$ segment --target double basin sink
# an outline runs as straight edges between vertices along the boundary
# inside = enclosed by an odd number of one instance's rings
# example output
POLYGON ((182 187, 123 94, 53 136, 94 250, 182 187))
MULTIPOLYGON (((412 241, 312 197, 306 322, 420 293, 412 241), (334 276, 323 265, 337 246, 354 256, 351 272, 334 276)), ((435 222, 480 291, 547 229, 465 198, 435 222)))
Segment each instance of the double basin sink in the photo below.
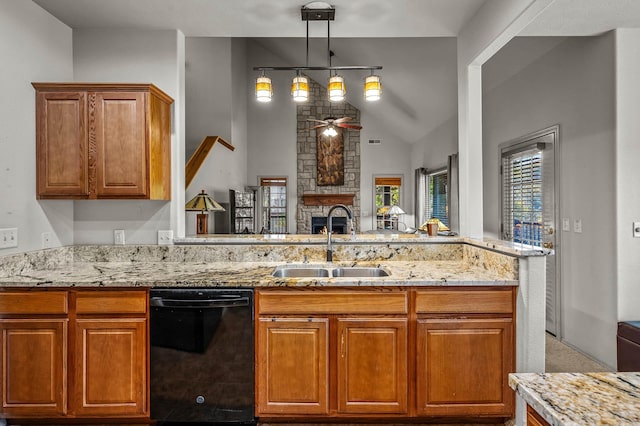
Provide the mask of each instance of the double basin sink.
POLYGON ((320 265, 316 266, 308 265, 283 265, 276 267, 272 274, 274 277, 285 278, 308 278, 333 277, 337 278, 342 277, 356 278, 361 277, 367 278, 384 277, 389 276, 388 272, 381 268, 377 267, 333 267, 329 265, 320 265))

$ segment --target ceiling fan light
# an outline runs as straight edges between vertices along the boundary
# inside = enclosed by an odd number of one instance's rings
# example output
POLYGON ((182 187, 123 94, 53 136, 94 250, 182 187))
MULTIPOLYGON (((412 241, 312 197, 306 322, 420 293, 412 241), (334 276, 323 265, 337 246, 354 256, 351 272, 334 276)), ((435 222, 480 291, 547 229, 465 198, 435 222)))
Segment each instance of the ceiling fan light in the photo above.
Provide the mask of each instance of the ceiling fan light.
POLYGON ((308 78, 303 76, 297 75, 299 76, 294 77, 292 84, 291 91, 292 96, 294 101, 299 102, 304 102, 308 100, 309 92, 309 85, 308 78))
POLYGON ((333 102, 339 102, 344 101, 346 93, 345 83, 343 77, 338 75, 333 75, 335 76, 330 77, 328 85, 328 92, 329 100, 333 102))
POLYGON ((330 125, 323 131, 323 135, 330 137, 334 137, 338 134, 334 126, 330 125))
POLYGON ((271 79, 263 75, 256 79, 255 87, 256 97, 257 102, 270 102, 272 98, 273 93, 271 79))
POLYGON ((365 80, 365 84, 364 88, 365 98, 368 101, 376 101, 380 99, 382 91, 381 81, 379 76, 375 75, 368 75, 365 80))

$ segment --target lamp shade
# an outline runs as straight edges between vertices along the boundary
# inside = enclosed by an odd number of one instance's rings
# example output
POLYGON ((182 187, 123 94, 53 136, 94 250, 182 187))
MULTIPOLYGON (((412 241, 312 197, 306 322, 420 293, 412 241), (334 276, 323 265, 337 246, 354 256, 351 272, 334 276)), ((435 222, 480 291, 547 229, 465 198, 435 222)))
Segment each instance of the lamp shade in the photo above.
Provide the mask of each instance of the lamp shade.
POLYGON ((225 211, 225 209, 212 198, 202 190, 201 192, 185 204, 185 210, 188 211, 225 211))
POLYGON ((365 84, 364 89, 365 99, 368 101, 376 101, 380 99, 382 91, 381 81, 379 76, 375 75, 370 75, 365 78, 365 84))
POLYGON ((256 96, 256 100, 260 102, 270 102, 273 94, 271 79, 263 75, 256 79, 255 88, 256 96))
POLYGON ((333 125, 329 125, 322 133, 323 133, 323 135, 330 137, 335 137, 338 133, 334 126, 333 125))
POLYGON ((338 75, 333 75, 335 76, 330 77, 328 85, 328 92, 329 100, 333 102, 337 102, 344 101, 346 93, 345 83, 343 77, 338 75))
POLYGON ((395 205, 388 210, 387 214, 394 216, 405 214, 405 213, 399 206, 395 205))
POLYGON ((294 101, 299 102, 304 102, 308 100, 309 92, 309 83, 308 78, 300 75, 294 77, 292 84, 291 93, 294 101))

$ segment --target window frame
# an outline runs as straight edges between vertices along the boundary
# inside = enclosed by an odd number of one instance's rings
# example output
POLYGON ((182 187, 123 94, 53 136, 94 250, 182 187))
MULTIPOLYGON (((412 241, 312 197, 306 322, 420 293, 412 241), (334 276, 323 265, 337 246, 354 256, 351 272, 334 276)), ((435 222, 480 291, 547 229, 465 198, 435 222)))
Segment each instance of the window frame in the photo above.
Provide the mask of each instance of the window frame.
POLYGON ((278 231, 282 230, 282 232, 273 232, 275 233, 288 233, 289 220, 289 216, 288 212, 289 204, 288 176, 279 175, 275 176, 258 176, 258 185, 259 189, 258 202, 258 215, 259 221, 258 225, 263 231, 272 232, 272 230, 267 228, 267 223, 265 223, 265 210, 269 210, 268 217, 271 218, 276 217, 284 219, 284 225, 278 231), (265 206, 265 187, 285 187, 284 202, 284 206, 278 206, 269 204, 269 206, 265 206), (284 216, 274 216, 269 212, 273 209, 284 209, 284 216), (284 184, 280 184, 276 181, 284 181, 284 184))
MULTIPOLYGON (((392 204, 388 207, 392 205, 397 205, 406 212, 402 205, 404 198, 404 174, 374 174, 372 181, 372 230, 383 230, 388 229, 383 226, 383 228, 378 228, 378 206, 376 200, 378 186, 398 186, 398 199, 397 204, 392 204), (399 185, 378 185, 376 182, 380 180, 387 180, 390 184, 395 181, 399 181, 399 185)), ((403 221, 399 218, 395 217, 384 218, 383 216, 382 223, 389 222, 390 230, 398 230, 398 224, 403 221)))

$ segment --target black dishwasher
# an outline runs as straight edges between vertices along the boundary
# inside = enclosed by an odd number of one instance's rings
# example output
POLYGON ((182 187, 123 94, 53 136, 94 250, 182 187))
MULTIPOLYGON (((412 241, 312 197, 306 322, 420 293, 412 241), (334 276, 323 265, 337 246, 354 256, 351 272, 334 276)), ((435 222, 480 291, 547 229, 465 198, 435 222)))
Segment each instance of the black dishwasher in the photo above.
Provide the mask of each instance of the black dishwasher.
POLYGON ((253 290, 249 289, 151 289, 150 294, 150 325, 151 343, 150 366, 150 399, 151 417, 160 425, 255 424, 254 414, 254 345, 253 322, 253 290))

